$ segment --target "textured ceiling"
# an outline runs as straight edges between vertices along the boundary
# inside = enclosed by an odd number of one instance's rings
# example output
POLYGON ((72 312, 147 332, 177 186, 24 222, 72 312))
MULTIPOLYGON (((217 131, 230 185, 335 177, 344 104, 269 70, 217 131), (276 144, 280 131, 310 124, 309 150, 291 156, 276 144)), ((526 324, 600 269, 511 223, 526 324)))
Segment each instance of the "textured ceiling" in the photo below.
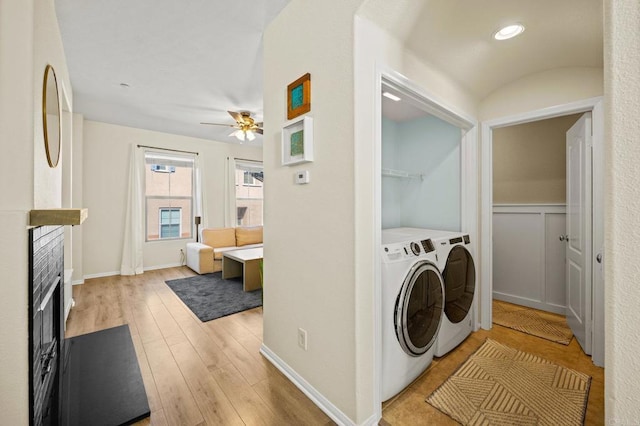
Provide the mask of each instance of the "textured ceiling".
MULTIPOLYGON (((265 27, 290 0, 255 0, 248 2, 209 0, 111 0, 107 1, 55 0, 74 93, 74 109, 88 119, 238 144, 236 139, 228 136, 230 128, 199 125, 201 121, 234 124, 226 110, 248 110, 262 121, 262 35, 265 27)), ((434 65, 457 81, 480 101, 497 88, 529 74, 560 67, 602 67, 602 0, 364 0, 359 14, 372 21, 398 38, 423 61, 434 65), (527 26, 524 35, 504 42, 494 42, 491 34, 501 26, 516 21, 527 26)), ((262 145, 262 136, 244 144, 262 145)))
MULTIPOLYGON (((262 34, 267 25, 290 0, 215 1, 209 0, 112 0, 106 1, 56 0, 56 8, 74 93, 74 111, 81 113, 88 119, 214 140, 238 143, 237 139, 229 137, 230 128, 199 125, 200 121, 234 124, 226 110, 249 110, 262 122, 262 34)), ((259 135, 255 141, 244 144, 261 145, 263 139, 259 135)))

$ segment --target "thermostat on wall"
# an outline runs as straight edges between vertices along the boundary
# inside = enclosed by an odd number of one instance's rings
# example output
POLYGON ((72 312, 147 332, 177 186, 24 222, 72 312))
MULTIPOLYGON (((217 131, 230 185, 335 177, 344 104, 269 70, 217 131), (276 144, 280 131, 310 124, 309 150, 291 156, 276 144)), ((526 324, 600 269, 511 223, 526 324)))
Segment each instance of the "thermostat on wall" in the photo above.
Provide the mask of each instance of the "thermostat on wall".
POLYGON ((303 170, 305 171, 300 171, 295 173, 295 183, 298 184, 305 184, 309 183, 310 180, 309 175, 309 171, 307 170, 303 170))

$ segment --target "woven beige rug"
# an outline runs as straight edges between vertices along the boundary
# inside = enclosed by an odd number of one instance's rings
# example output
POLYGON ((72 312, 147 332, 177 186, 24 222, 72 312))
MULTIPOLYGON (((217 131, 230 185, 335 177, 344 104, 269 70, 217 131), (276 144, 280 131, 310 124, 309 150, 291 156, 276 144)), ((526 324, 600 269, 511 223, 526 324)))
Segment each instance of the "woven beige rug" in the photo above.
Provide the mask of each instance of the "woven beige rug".
POLYGON ((493 300, 493 323, 520 331, 529 334, 549 340, 566 345, 569 344, 573 336, 571 329, 567 325, 565 317, 558 315, 537 310, 500 301, 493 300))
POLYGON ((552 363, 544 359, 503 345, 489 338, 452 376, 425 400, 429 403, 463 425, 545 425, 556 426, 583 425, 591 377, 587 375, 552 363))

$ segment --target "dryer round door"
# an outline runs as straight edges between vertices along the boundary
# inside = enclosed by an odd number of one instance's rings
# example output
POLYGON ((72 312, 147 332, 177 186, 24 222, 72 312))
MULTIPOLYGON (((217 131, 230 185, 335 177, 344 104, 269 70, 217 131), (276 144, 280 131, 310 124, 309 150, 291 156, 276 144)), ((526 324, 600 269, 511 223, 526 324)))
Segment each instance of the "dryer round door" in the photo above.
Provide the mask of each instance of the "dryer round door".
POLYGON ((445 306, 444 311, 448 319, 453 323, 459 323, 466 317, 471 307, 474 296, 476 284, 475 266, 472 256, 464 246, 456 245, 451 250, 447 259, 443 273, 445 293, 445 306))
POLYGON ((438 268, 430 262, 424 261, 415 264, 410 271, 405 280, 396 301, 394 319, 397 338, 403 350, 411 356, 419 356, 428 351, 435 342, 442 318, 444 301, 443 280, 438 268))

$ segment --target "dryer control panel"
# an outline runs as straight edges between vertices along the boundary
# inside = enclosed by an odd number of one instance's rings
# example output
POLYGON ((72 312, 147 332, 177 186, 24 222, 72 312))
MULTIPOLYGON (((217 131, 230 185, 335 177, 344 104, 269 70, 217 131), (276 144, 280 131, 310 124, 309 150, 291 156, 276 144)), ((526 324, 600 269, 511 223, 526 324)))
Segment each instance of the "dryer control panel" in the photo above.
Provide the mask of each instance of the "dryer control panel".
POLYGON ((435 251, 435 247, 431 239, 426 239, 424 240, 401 243, 388 244, 383 246, 383 262, 391 262, 414 258, 425 255, 434 251, 435 251))

